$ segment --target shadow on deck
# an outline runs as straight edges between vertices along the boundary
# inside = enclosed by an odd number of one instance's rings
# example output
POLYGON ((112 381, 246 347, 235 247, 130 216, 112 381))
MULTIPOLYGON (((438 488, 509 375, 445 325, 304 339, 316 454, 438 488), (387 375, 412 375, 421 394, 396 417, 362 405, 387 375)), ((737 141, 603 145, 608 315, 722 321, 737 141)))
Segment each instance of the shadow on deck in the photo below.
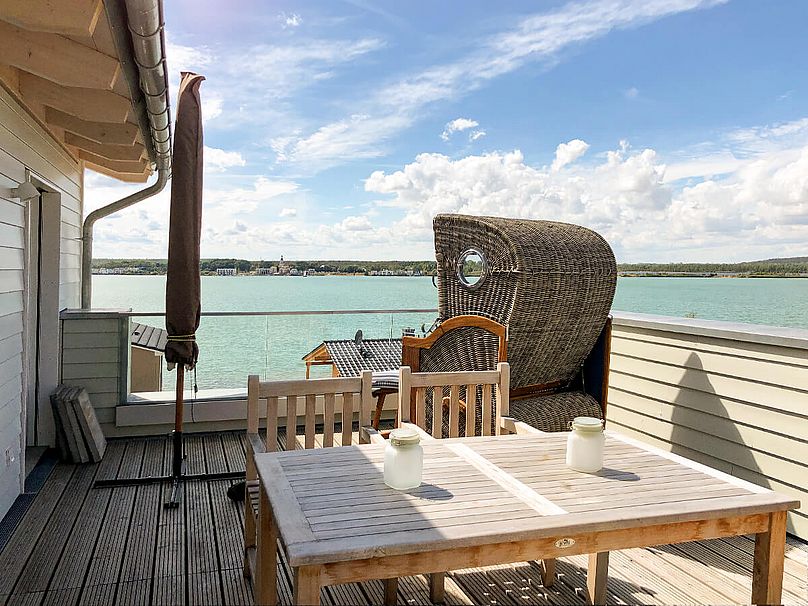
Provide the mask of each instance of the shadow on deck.
MULTIPOLYGON (((57 464, 37 467, 26 488, 31 492, 21 497, 0 525, 0 604, 252 604, 251 584, 242 577, 242 507, 225 497, 231 481, 189 481, 181 508, 167 511, 162 506, 170 490, 169 484, 92 489, 95 479, 160 475, 169 472, 171 451, 167 438, 142 438, 110 441, 104 461, 96 465, 57 464)), ((747 537, 735 538, 616 552, 611 554, 608 602, 612 604, 749 603, 753 541, 747 537)), ((558 579, 552 588, 543 588, 536 562, 451 572, 446 578, 446 604, 555 604, 586 603, 586 556, 558 559, 558 579)), ((238 432, 186 436, 189 473, 244 470, 244 435, 238 432)), ((785 604, 808 604, 808 544, 788 537, 783 599, 785 604)), ((323 590, 322 604, 382 604, 383 583, 375 582, 328 587, 323 590)), ((404 577, 399 584, 399 604, 429 604, 426 577, 404 577)), ((290 571, 283 561, 279 562, 279 598, 286 603, 291 603, 290 571)))

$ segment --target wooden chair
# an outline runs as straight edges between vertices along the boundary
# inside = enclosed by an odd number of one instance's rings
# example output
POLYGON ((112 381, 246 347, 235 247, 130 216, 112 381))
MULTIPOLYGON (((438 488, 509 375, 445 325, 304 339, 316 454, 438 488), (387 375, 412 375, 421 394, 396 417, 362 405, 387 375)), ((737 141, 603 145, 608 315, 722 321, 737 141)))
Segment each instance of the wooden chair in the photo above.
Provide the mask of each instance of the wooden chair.
MULTIPOLYGON (((402 340, 402 365, 410 368, 412 372, 472 371, 495 370, 497 362, 507 362, 507 328, 501 324, 486 317, 472 315, 462 315, 451 318, 440 324, 426 337, 405 336, 402 340)), ((382 391, 377 403, 373 424, 374 429, 379 429, 379 421, 386 392, 382 391)), ((432 423, 431 409, 428 409, 425 429, 430 430, 432 423)), ((444 438, 449 430, 444 422, 444 438)), ((414 407, 414 392, 409 400, 414 407)), ((476 410, 477 418, 481 418, 481 410, 476 410)), ((481 408, 481 403, 477 402, 477 409, 481 408)), ((444 404, 448 407, 448 396, 444 404)), ((464 425, 461 434, 465 435, 464 425)), ((409 417, 414 418, 412 410, 409 417)), ((394 389, 388 393, 395 393, 394 389)), ((476 433, 480 433, 479 426, 476 433)))
MULTIPOLYGON (((257 585, 257 571, 261 571, 261 563, 256 561, 258 507, 260 486, 254 458, 256 454, 277 451, 279 447, 278 418, 280 400, 285 398, 286 429, 285 450, 315 448, 315 435, 318 407, 322 405, 323 447, 349 446, 352 442, 354 416, 358 411, 359 427, 369 425, 373 403, 371 393, 372 371, 364 371, 360 377, 263 382, 255 374, 248 377, 248 389, 246 477, 244 540, 244 576, 253 578, 257 585), (303 444, 297 439, 298 399, 304 402, 303 444), (262 409, 261 402, 265 402, 266 418, 266 441, 258 434, 262 409), (341 425, 341 433, 335 434, 335 428, 337 414, 341 425)), ((360 431, 360 441, 364 440, 360 431)))
MULTIPOLYGON (((439 439, 443 436, 441 424, 432 422, 429 432, 426 428, 426 418, 441 418, 443 411, 443 392, 448 389, 448 437, 459 437, 461 428, 461 411, 465 408, 464 430, 466 436, 481 435, 486 436, 508 434, 540 434, 544 433, 509 416, 510 366, 505 362, 498 362, 496 370, 463 372, 413 372, 407 365, 399 369, 399 395, 398 426, 412 428, 419 432, 424 441, 439 439), (479 408, 482 412, 481 424, 476 422, 476 412, 479 408), (482 403, 481 407, 475 406, 478 400, 482 403)), ((430 577, 430 599, 434 603, 443 601, 445 573, 432 573, 430 577)), ((545 586, 551 586, 554 579, 555 560, 545 560, 542 564, 542 576, 545 586)), ((397 579, 385 579, 385 604, 395 604, 397 579)), ((365 440, 374 443, 384 443, 385 439, 381 433, 369 426, 362 429, 365 440)))

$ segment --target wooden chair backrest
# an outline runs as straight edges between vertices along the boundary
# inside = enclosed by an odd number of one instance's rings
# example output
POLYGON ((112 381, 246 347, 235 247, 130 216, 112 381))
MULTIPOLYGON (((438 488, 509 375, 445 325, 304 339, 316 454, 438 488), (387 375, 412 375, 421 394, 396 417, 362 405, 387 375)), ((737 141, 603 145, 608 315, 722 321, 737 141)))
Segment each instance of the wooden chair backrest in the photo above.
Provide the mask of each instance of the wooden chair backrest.
POLYGON ((430 349, 441 337, 453 330, 463 327, 475 327, 490 332, 498 338, 497 362, 507 362, 507 327, 491 319, 482 316, 472 315, 460 315, 448 319, 440 323, 429 335, 422 337, 406 336, 402 338, 402 365, 411 367, 412 372, 421 372, 420 360, 422 351, 430 349))
MULTIPOLYGON (((509 396, 510 368, 507 362, 500 362, 494 371, 419 373, 413 373, 409 367, 404 366, 399 369, 399 417, 403 423, 413 423, 422 428, 426 429, 426 406, 431 402, 433 420, 443 419, 443 394, 446 387, 449 391, 449 437, 458 437, 461 405, 461 394, 465 399, 465 435, 471 436, 476 434, 476 402, 479 386, 482 400, 482 435, 491 435, 491 426, 495 427, 496 436, 500 433, 502 417, 509 416, 509 396), (495 394, 496 410, 492 412, 492 398, 495 394), (432 397, 428 397, 427 390, 432 390, 432 397), (414 397, 414 402, 410 402, 410 397, 414 397)), ((432 434, 436 439, 441 437, 442 423, 432 422, 432 434)))
POLYGON ((304 431, 304 448, 315 448, 316 403, 318 395, 324 399, 323 416, 323 447, 334 446, 335 430, 335 404, 338 393, 342 398, 341 423, 341 445, 350 445, 352 440, 354 412, 358 401, 359 426, 369 425, 373 404, 371 393, 372 375, 371 371, 364 371, 360 377, 344 377, 282 381, 260 381, 258 376, 252 374, 248 380, 248 434, 258 434, 261 399, 266 401, 267 436, 266 441, 266 451, 278 450, 278 424, 279 398, 285 397, 287 422, 285 450, 296 449, 297 427, 297 407, 299 397, 305 401, 304 431))

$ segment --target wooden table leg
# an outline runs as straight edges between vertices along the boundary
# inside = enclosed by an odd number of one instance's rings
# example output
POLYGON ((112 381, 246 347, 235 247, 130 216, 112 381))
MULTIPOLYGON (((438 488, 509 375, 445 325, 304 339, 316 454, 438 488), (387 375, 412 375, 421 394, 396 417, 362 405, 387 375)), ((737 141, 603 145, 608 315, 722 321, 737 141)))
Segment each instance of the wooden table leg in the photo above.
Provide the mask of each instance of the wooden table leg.
POLYGON ((782 511, 770 514, 769 531, 757 534, 755 540, 752 586, 752 603, 759 605, 781 604, 783 578, 787 512, 782 511))
POLYGON ((587 578, 587 585, 589 597, 591 604, 597 605, 606 603, 606 594, 608 575, 608 570, 609 552, 600 552, 598 553, 589 554, 589 560, 587 578))
POLYGON ((429 577, 430 599, 433 604, 439 604, 444 602, 445 590, 445 572, 431 573, 429 577))
POLYGON ((319 606, 320 602, 320 580, 321 568, 318 566, 303 566, 294 568, 294 604, 300 606, 319 606))
POLYGON ((385 606, 394 606, 397 602, 398 577, 384 579, 384 602, 385 606))
POLYGON ((542 583, 544 587, 552 587, 555 581, 556 561, 553 557, 550 559, 544 559, 540 561, 542 583))
POLYGON ((259 524, 257 541, 256 570, 253 576, 254 582, 253 586, 256 596, 256 603, 262 605, 277 605, 277 545, 278 533, 270 503, 263 487, 259 491, 259 524))

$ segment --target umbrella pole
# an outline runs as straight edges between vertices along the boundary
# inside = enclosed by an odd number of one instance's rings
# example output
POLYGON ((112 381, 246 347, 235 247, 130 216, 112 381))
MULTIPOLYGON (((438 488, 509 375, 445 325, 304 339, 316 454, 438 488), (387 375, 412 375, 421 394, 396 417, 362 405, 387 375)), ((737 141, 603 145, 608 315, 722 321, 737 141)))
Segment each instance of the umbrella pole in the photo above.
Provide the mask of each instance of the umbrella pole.
POLYGON ((175 427, 172 433, 173 443, 172 476, 172 488, 171 497, 169 501, 165 503, 165 508, 174 508, 178 507, 181 500, 183 452, 183 436, 182 432, 183 424, 184 390, 184 365, 178 362, 177 366, 176 389, 175 422, 175 427))

